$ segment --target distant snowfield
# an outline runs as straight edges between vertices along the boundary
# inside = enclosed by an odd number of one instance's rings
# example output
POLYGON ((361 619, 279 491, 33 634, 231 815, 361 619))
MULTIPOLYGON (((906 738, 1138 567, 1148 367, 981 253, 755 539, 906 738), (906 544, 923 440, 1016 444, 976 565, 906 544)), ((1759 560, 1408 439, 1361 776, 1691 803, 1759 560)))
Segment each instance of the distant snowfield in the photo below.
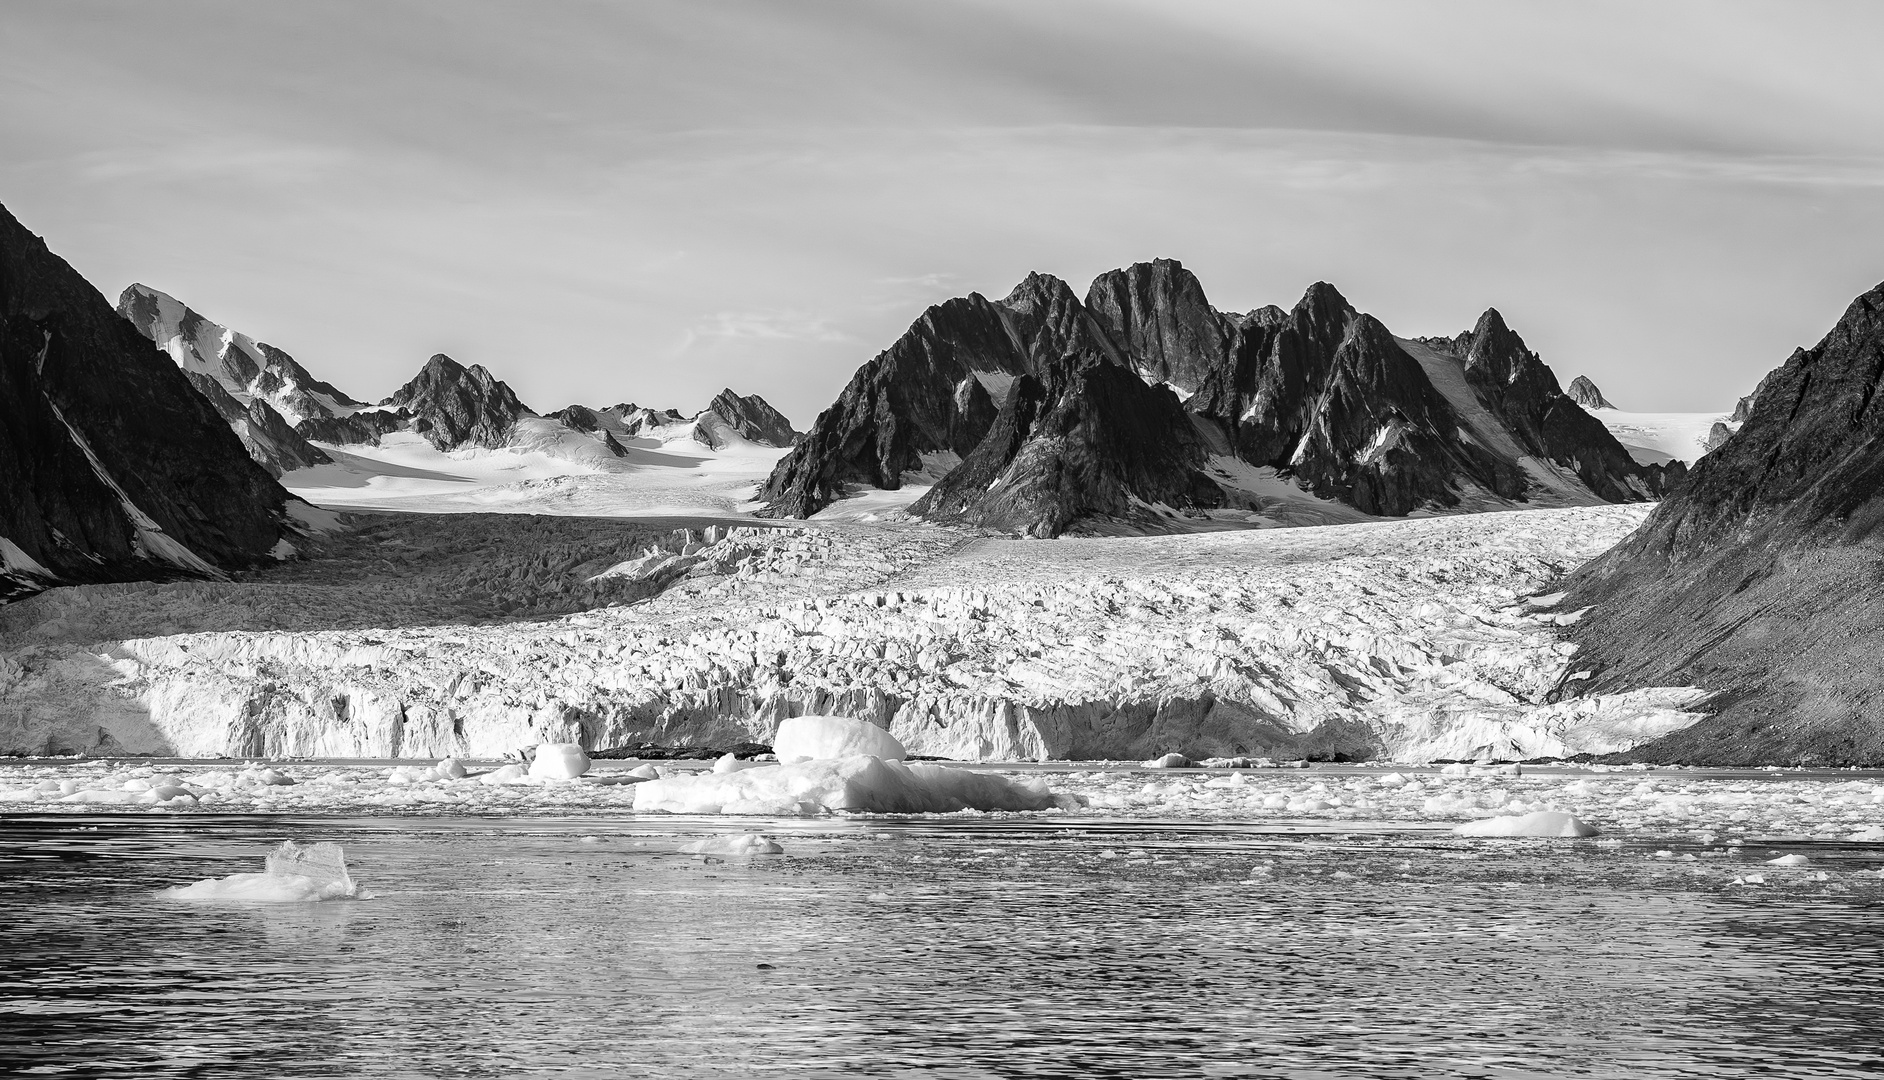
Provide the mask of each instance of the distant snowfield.
POLYGON ((597 439, 550 420, 520 420, 506 448, 439 451, 415 433, 385 435, 379 446, 317 444, 336 464, 290 472, 281 481, 292 493, 318 506, 348 509, 441 513, 489 512, 609 517, 666 516, 736 517, 751 509, 751 496, 785 451, 734 438, 720 451, 694 440, 692 423, 657 429, 654 437, 621 439, 627 458, 614 457, 597 439))
POLYGON ((1715 422, 1727 422, 1732 410, 1713 413, 1641 413, 1599 408, 1586 410, 1602 422, 1639 464, 1661 464, 1675 459, 1691 465, 1707 453, 1705 441, 1715 422))
MULTIPOLYGON (((1398 760, 1525 758, 1623 750, 1693 723, 1699 691, 1675 688, 1546 704, 1545 695, 1576 673, 1574 651, 1554 630, 1578 616, 1531 597, 1635 528, 1650 507, 1634 505, 1481 514, 1316 528, 1048 541, 995 539, 928 525, 827 525, 714 531, 644 565, 681 578, 653 600, 534 621, 360 631, 195 633, 75 644, 63 662, 42 652, 14 667, 0 650, 0 749, 30 748, 33 738, 110 735, 123 750, 153 753, 384 757, 490 756, 537 743, 716 745, 767 740, 784 716, 824 713, 880 720, 913 752, 966 760, 1143 759, 1166 753, 1398 760)), ((32 649, 31 618, 54 627, 85 590, 58 590, 22 604, 9 647, 32 649)))

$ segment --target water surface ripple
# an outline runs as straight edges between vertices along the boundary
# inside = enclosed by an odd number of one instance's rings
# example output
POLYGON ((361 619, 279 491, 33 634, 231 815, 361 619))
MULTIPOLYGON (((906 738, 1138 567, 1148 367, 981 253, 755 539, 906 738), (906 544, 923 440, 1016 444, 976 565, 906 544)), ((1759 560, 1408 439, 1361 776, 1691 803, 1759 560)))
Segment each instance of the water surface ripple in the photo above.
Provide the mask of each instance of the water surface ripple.
POLYGON ((1753 873, 1768 850, 1677 849, 1674 860, 1640 848, 1562 842, 1470 843, 1430 833, 1120 821, 872 820, 759 822, 787 855, 718 861, 678 854, 679 845, 729 826, 686 818, 460 818, 82 817, 63 815, 0 817, 0 1074, 28 1076, 753 1076, 775 1074, 883 1077, 1668 1077, 1876 1075, 1884 1020, 1884 888, 1876 847, 1786 844, 1811 856, 1814 874, 1771 872, 1762 886, 1732 885, 1732 861, 1753 873), (281 838, 341 840, 372 900, 308 905, 190 905, 157 896, 162 887, 258 868, 261 852, 281 838))

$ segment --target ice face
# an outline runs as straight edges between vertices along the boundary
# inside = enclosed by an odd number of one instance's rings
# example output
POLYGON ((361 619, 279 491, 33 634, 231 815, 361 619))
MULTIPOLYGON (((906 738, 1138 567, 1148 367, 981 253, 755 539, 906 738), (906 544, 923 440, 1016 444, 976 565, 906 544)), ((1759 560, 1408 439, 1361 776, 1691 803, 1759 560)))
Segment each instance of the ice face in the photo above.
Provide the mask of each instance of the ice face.
POLYGON ((867 721, 840 717, 808 715, 786 719, 781 723, 773 740, 774 752, 781 764, 816 759, 833 759, 864 755, 886 760, 902 761, 907 755, 904 746, 882 727, 867 721))

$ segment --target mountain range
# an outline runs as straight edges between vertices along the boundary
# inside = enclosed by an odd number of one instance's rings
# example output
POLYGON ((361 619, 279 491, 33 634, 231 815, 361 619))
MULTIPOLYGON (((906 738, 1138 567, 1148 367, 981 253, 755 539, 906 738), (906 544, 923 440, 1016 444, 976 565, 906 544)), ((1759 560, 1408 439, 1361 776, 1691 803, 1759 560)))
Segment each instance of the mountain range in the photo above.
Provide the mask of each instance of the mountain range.
POLYGON ((773 447, 787 447, 798 434, 786 419, 761 398, 725 390, 693 416, 623 404, 599 410, 577 405, 543 416, 523 404, 511 388, 480 365, 464 366, 445 354, 433 354, 410 381, 380 403, 368 405, 313 377, 286 352, 208 320, 175 298, 143 284, 132 284, 119 298, 118 313, 170 355, 212 404, 258 462, 276 476, 332 461, 321 446, 375 445, 394 432, 417 434, 439 451, 545 445, 545 431, 519 429, 526 421, 589 437, 607 454, 619 458, 627 453, 619 441, 659 426, 692 425, 691 435, 707 448, 719 449, 734 437, 773 447))
POLYGON ((1292 309, 1265 307, 1243 314, 1214 309, 1195 276, 1175 261, 1161 259, 1102 274, 1081 299, 1059 278, 1032 273, 1000 302, 975 294, 931 307, 891 346, 857 371, 837 400, 780 462, 759 493, 772 516, 809 517, 860 489, 934 484, 909 510, 918 517, 1041 537, 1077 532, 1168 531, 1223 522, 1263 522, 1323 505, 1322 518, 1617 502, 1658 498, 1682 478, 1684 464, 1640 465, 1607 429, 1561 389, 1553 373, 1493 309, 1455 338, 1400 339, 1325 283, 1315 283, 1292 309))

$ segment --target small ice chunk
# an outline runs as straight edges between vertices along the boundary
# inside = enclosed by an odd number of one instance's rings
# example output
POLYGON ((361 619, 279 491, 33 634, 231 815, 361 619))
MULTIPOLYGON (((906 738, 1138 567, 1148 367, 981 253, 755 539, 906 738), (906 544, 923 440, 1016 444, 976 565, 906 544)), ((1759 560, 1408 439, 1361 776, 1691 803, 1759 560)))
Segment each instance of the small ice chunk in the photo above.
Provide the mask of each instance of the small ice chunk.
POLYGON ((1172 752, 1153 759, 1146 760, 1141 763, 1141 767, 1166 769, 1171 768, 1191 768, 1196 767, 1194 760, 1180 753, 1172 752))
POLYGON ((723 774, 735 772, 751 768, 761 767, 762 763, 756 761, 744 760, 739 759, 735 754, 729 752, 715 761, 711 771, 717 774, 723 774))
POLYGON ((438 762, 434 768, 436 775, 443 780, 449 780, 462 779, 467 775, 467 771, 463 764, 454 758, 447 758, 438 762))
POLYGON ((483 784, 495 786, 525 784, 530 782, 528 769, 523 764, 511 763, 483 775, 477 778, 483 784))
POLYGON ((1398 772, 1383 775, 1377 778, 1375 782, 1378 786, 1392 788, 1407 785, 1409 778, 1405 775, 1398 772))
POLYGON ((1807 856, 1797 853, 1784 855, 1766 861, 1768 865, 1791 868, 1806 866, 1810 861, 1807 856))
POLYGON ((580 745, 573 743, 550 743, 539 745, 527 773, 533 779, 566 780, 579 778, 589 770, 591 761, 580 745))
POLYGON ((161 895, 180 900, 221 900, 263 902, 308 902, 348 898, 357 895, 358 890, 346 867, 343 849, 337 844, 324 842, 303 845, 288 839, 266 857, 263 873, 240 873, 164 890, 161 895))
POLYGON ((1468 822, 1455 827, 1454 834, 1470 837, 1585 837, 1597 835, 1597 829, 1571 814, 1558 811, 1539 811, 1530 814, 1500 816, 1468 822))
POLYGON ((845 758, 862 755, 889 761, 901 761, 907 757, 906 748, 885 729, 869 721, 829 716, 808 715, 783 720, 774 738, 774 752, 780 763, 845 758))
POLYGON ((756 833, 733 834, 707 837, 682 847, 679 851, 688 854, 728 856, 740 856, 782 854, 784 849, 777 843, 764 835, 756 833))
POLYGON ((648 779, 659 779, 662 775, 656 767, 650 764, 644 764, 626 772, 626 775, 648 779))

